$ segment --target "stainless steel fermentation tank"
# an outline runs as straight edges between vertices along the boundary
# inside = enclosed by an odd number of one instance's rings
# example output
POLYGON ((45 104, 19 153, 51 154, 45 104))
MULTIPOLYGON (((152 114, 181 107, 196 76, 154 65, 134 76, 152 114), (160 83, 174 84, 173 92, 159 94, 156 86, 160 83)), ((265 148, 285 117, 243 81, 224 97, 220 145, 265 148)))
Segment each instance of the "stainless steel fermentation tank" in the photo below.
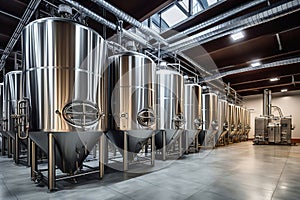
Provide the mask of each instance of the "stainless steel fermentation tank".
POLYGON ((202 131, 199 135, 199 142, 201 146, 206 147, 215 147, 216 143, 215 139, 218 132, 218 97, 216 94, 212 93, 204 93, 206 94, 202 94, 202 104, 203 122, 203 126, 202 131))
POLYGON ((236 106, 237 120, 237 141, 240 142, 242 140, 244 128, 244 121, 243 108, 240 106, 236 106))
POLYGON ((202 109, 201 111, 202 105, 202 89, 200 85, 192 83, 188 83, 184 85, 184 111, 186 123, 185 124, 185 130, 183 134, 183 147, 184 151, 188 152, 190 147, 192 151, 197 151, 198 149, 198 135, 200 132, 202 128, 202 109))
POLYGON ((120 152, 123 154, 124 170, 127 170, 129 163, 148 141, 150 137, 152 142, 151 159, 151 165, 154 161, 154 136, 156 128, 155 115, 155 71, 156 65, 148 56, 132 51, 124 52, 109 57, 110 87, 111 105, 110 104, 111 111, 110 111, 112 119, 111 121, 112 129, 107 133, 107 137, 118 147, 120 152))
POLYGON ((4 83, 0 83, 0 125, 1 141, 1 154, 3 157, 6 153, 7 149, 8 136, 6 132, 5 133, 4 122, 5 117, 4 114, 4 96, 4 83))
POLYGON ((22 71, 11 71, 5 75, 4 98, 4 123, 5 129, 4 133, 6 133, 8 137, 8 157, 13 153, 15 162, 19 164, 20 159, 20 155, 21 149, 27 149, 27 158, 26 165, 30 166, 30 149, 27 148, 29 142, 31 141, 27 138, 21 138, 18 133, 18 129, 19 125, 17 116, 19 107, 18 104, 22 97, 22 71))
MULTIPOLYGON (((108 102, 107 89, 107 75, 105 68, 107 65, 107 45, 103 38, 93 30, 72 20, 60 18, 44 18, 32 22, 25 27, 22 34, 23 69, 24 73, 23 81, 24 91, 26 91, 25 97, 29 99, 30 114, 29 135, 34 142, 31 150, 35 151, 35 143, 48 154, 48 186, 51 191, 55 188, 55 164, 63 173, 73 174, 80 168, 84 160, 102 135, 101 133, 107 131, 108 102)), ((103 165, 100 164, 100 178, 103 176, 103 165)), ((32 163, 32 171, 36 170, 36 163, 32 163)), ((100 162, 101 164, 103 160, 100 155, 100 162)), ((35 160, 33 151, 33 161, 35 160)))
POLYGON ((236 106, 233 104, 229 104, 229 138, 230 142, 234 142, 238 137, 237 136, 237 130, 238 126, 237 117, 237 106, 236 106))
POLYGON ((167 156, 167 151, 170 146, 175 144, 174 142, 178 141, 178 147, 176 152, 173 151, 172 153, 180 156, 182 155, 182 141, 181 139, 184 128, 185 121, 184 114, 184 80, 182 75, 178 72, 174 70, 166 69, 160 69, 156 72, 157 78, 157 87, 156 91, 157 95, 157 128, 158 132, 155 136, 155 141, 156 149, 162 152, 163 161, 167 156))
POLYGON ((218 121, 219 123, 218 128, 218 133, 216 137, 216 143, 219 145, 226 145, 228 142, 229 121, 229 105, 227 101, 225 100, 219 99, 218 104, 218 121))

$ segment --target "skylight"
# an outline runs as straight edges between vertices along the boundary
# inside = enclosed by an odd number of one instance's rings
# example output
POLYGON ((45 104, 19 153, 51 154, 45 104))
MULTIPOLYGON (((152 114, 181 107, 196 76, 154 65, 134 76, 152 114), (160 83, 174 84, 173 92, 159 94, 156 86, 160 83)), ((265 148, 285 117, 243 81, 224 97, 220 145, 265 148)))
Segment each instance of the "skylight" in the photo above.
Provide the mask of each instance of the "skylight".
POLYGON ((179 1, 179 3, 185 10, 186 11, 188 12, 189 10, 189 0, 181 0, 183 1, 179 1))
POLYGON ((162 19, 167 23, 169 27, 171 27, 186 19, 188 17, 175 5, 172 6, 161 14, 162 19))

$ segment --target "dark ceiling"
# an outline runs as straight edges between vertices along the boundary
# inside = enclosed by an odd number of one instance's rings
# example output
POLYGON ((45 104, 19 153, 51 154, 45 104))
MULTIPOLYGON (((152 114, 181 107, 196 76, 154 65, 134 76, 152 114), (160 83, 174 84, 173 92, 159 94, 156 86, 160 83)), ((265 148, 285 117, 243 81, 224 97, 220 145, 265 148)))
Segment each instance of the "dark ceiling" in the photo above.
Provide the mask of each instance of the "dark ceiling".
MULTIPOLYGON (((288 14, 262 24, 244 30, 245 37, 243 39, 233 42, 229 36, 225 36, 203 44, 200 47, 205 50, 200 52, 198 47, 186 51, 190 52, 194 60, 198 62, 203 66, 209 68, 212 73, 224 72, 248 67, 250 61, 257 59, 263 64, 290 58, 300 57, 300 11, 299 8, 288 14), (279 36, 282 48, 280 50, 277 38, 279 36), (210 68, 212 62, 216 67, 210 68)), ((297 64, 285 65, 265 69, 255 70, 223 77, 223 81, 230 84, 239 94, 243 96, 257 94, 262 94, 263 89, 270 89, 274 92, 280 92, 281 89, 296 90, 300 90, 300 63, 297 64), (269 78, 280 77, 280 81, 270 82, 269 78)), ((30 0, 0 0, 0 56, 7 44, 19 21, 17 18, 21 17, 30 0), (3 12, 16 16, 16 17, 9 16, 3 12)), ((171 0, 133 0, 129 1, 109 0, 108 2, 114 5, 139 20, 142 21, 172 2, 171 0)), ((227 0, 199 14, 186 22, 179 25, 172 30, 181 31, 206 21, 222 13, 230 10, 250 1, 244 0, 227 0)), ((217 23, 223 23, 234 18, 264 9, 270 6, 288 2, 285 0, 270 0, 217 23)), ((112 22, 116 22, 117 18, 104 10, 90 1, 82 0, 78 1, 80 4, 107 18, 112 22)), ((113 30, 105 29, 101 25, 90 19, 87 22, 89 26, 96 30, 106 38, 113 34, 113 30)), ((42 10, 39 15, 46 15, 45 12, 50 12, 49 7, 46 1, 42 1, 38 9, 42 10)), ((6 72, 12 70, 14 66, 14 58, 12 54, 8 59, 5 66, 6 72)), ((14 51, 21 51, 20 42, 15 45, 14 51)), ((59 5, 60 0, 47 0, 56 5, 59 5)), ((171 35, 173 31, 168 31, 163 34, 164 37, 171 35)), ((31 20, 35 19, 38 15, 34 15, 31 20)), ((129 28, 129 23, 124 25, 129 28)), ((214 24, 212 27, 219 24, 214 24)))

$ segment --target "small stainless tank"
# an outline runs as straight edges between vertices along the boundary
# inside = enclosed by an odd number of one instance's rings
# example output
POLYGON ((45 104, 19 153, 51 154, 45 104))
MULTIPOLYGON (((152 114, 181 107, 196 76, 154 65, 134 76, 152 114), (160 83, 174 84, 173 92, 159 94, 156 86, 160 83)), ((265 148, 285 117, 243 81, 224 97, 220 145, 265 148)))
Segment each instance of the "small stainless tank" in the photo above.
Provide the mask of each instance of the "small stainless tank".
POLYGON ((229 105, 227 101, 225 100, 219 99, 218 104, 218 114, 219 130, 216 138, 218 143, 219 140, 223 140, 223 143, 225 143, 227 138, 225 138, 225 135, 227 135, 229 126, 229 105))
POLYGON ((156 128, 155 125, 155 69, 156 65, 149 57, 143 54, 131 51, 123 52, 110 57, 109 58, 110 85, 111 105, 111 121, 112 129, 107 134, 108 138, 122 151, 124 150, 124 133, 128 134, 128 145, 127 149, 129 153, 129 159, 133 159, 135 153, 139 152, 144 144, 154 132, 156 128))
POLYGON ((194 142, 195 138, 200 132, 202 129, 202 89, 200 85, 192 83, 186 83, 184 86, 184 90, 185 94, 184 97, 185 121, 186 119, 185 126, 185 131, 183 136, 183 140, 184 150, 187 150, 189 146, 192 142, 194 142))
POLYGON ((10 71, 12 72, 8 72, 5 76, 5 113, 6 127, 6 131, 11 138, 15 139, 15 135, 17 131, 17 127, 16 120, 13 116, 17 114, 17 109, 18 101, 22 99, 22 91, 21 93, 22 85, 22 81, 21 83, 22 77, 22 71, 10 71))
POLYGON ((160 69, 156 72, 157 78, 157 87, 156 91, 157 95, 157 129, 160 130, 158 134, 156 134, 155 143, 157 149, 161 149, 164 145, 163 139, 163 135, 161 131, 165 131, 166 135, 166 140, 165 144, 169 144, 174 141, 180 137, 183 131, 185 122, 184 115, 184 80, 182 75, 178 72, 174 70, 166 69, 160 69))
POLYGON ((216 94, 212 93, 204 93, 206 94, 202 94, 202 103, 203 123, 203 129, 200 135, 200 141, 199 141, 202 146, 213 147, 215 146, 215 139, 216 135, 218 132, 218 97, 216 94))
POLYGON ((101 132, 107 131, 108 116, 107 77, 105 69, 107 65, 107 45, 103 38, 95 31, 83 25, 69 19, 59 18, 52 17, 35 20, 27 25, 22 32, 23 71, 24 71, 23 83, 24 91, 26 91, 25 97, 29 99, 30 103, 30 116, 29 137, 36 143, 46 152, 48 152, 48 143, 53 141, 52 136, 56 144, 56 164, 63 172, 72 173, 77 170, 99 139, 101 132))

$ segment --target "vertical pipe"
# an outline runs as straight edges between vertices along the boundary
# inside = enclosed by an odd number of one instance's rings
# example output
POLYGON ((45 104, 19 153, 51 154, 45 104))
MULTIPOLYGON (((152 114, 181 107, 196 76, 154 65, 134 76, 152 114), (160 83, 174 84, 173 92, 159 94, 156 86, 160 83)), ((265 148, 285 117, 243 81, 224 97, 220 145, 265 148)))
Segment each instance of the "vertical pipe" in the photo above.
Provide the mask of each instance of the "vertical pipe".
POLYGON ((16 164, 19 164, 19 160, 20 148, 19 144, 20 142, 18 137, 18 133, 15 133, 15 140, 14 149, 15 147, 14 153, 15 151, 14 155, 14 159, 16 164))
POLYGON ((272 94, 271 90, 268 90, 268 115, 269 117, 272 113, 272 94))
POLYGON ((104 133, 101 133, 99 140, 99 178, 102 179, 104 175, 104 157, 105 151, 104 138, 105 140, 104 136, 105 137, 104 133))
POLYGON ((163 160, 166 160, 166 131, 164 130, 162 130, 163 144, 163 148, 162 152, 163 156, 163 160))
POLYGON ((12 139, 9 135, 8 137, 8 158, 11 158, 12 156, 12 139))
POLYGON ((155 131, 154 131, 151 138, 151 166, 154 166, 155 158, 155 131))
POLYGON ((35 180, 35 172, 37 172, 37 152, 36 145, 32 140, 31 145, 31 160, 30 158, 31 162, 31 179, 34 180, 35 180))
POLYGON ((127 133, 125 130, 124 135, 124 152, 123 159, 124 171, 127 171, 128 169, 128 140, 127 133))
POLYGON ((50 192, 54 190, 55 188, 55 182, 56 174, 55 176, 56 171, 55 166, 56 166, 55 159, 55 140, 53 134, 54 133, 48 133, 48 189, 50 192))
POLYGON ((268 89, 265 89, 263 95, 263 116, 267 116, 268 114, 268 89))

